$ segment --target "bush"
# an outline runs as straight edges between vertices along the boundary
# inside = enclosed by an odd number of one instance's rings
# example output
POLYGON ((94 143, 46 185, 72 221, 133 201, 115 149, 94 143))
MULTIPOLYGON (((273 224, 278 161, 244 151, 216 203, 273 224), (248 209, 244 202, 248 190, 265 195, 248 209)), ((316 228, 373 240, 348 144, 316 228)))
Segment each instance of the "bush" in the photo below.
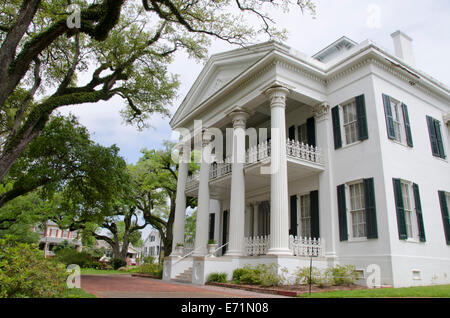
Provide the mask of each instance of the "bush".
POLYGON ((151 256, 147 256, 143 258, 143 264, 154 264, 155 262, 155 257, 151 256))
POLYGON ((111 264, 114 270, 118 270, 119 268, 127 266, 127 262, 125 260, 118 258, 115 258, 111 259, 111 264))
POLYGON ((55 261, 44 258, 42 251, 39 250, 37 245, 17 242, 11 236, 4 239, 0 239, 0 298, 8 297, 11 298, 40 298, 63 297, 66 290, 66 282, 67 276, 64 266, 55 262, 55 261))
POLYGON ((144 273, 150 274, 154 275, 158 277, 162 277, 163 270, 163 266, 162 264, 154 263, 146 263, 140 266, 139 267, 139 272, 144 273))
POLYGON ((236 283, 258 285, 264 286, 266 287, 279 285, 283 283, 285 278, 278 274, 278 265, 274 264, 268 265, 260 264, 254 267, 248 266, 234 270, 233 275, 233 282, 236 283))
POLYGON ((86 252, 79 252, 74 249, 67 248, 59 250, 55 253, 55 259, 60 262, 66 265, 75 264, 83 268, 102 268, 100 263, 93 260, 90 255, 86 252))
POLYGON ((207 281, 209 282, 226 283, 227 281, 227 274, 225 273, 211 273, 208 277, 207 281))
POLYGON ((354 265, 349 265, 343 266, 337 265, 334 267, 329 269, 330 271, 331 277, 331 281, 333 285, 353 285, 358 278, 358 274, 354 265))
POLYGON ((53 252, 56 253, 59 251, 66 249, 71 249, 75 250, 76 248, 76 246, 72 243, 71 243, 66 240, 64 240, 64 241, 60 243, 53 247, 53 252))
POLYGON ((298 268, 296 272, 295 273, 296 280, 296 284, 307 284, 323 286, 329 284, 328 275, 327 271, 322 271, 316 267, 312 267, 310 271, 310 267, 305 267, 303 268, 298 268))
POLYGON ((358 277, 358 273, 353 265, 349 265, 345 266, 336 265, 327 269, 321 270, 312 266, 311 277, 310 276, 310 267, 298 268, 295 273, 296 279, 296 283, 317 285, 321 287, 329 285, 351 285, 355 282, 358 277))

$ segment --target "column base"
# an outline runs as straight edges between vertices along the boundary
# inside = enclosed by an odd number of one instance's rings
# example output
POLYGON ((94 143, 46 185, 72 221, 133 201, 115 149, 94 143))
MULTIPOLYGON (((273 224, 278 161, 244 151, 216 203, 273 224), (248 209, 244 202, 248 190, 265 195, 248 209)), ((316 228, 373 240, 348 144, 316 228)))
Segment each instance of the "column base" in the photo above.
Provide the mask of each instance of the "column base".
POLYGON ((267 253, 267 255, 280 256, 291 256, 293 255, 291 250, 287 248, 286 249, 282 248, 270 248, 267 253))
POLYGON ((226 252, 224 256, 231 256, 233 257, 244 256, 244 253, 240 251, 234 251, 230 250, 226 252))

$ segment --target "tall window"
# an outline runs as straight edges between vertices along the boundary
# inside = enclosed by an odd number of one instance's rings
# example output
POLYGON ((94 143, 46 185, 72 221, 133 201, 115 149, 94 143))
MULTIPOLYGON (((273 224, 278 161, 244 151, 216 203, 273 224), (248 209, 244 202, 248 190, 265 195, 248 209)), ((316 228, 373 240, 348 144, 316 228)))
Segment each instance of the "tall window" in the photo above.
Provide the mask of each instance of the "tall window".
POLYGON ((299 126, 298 129, 298 141, 305 144, 308 144, 307 128, 307 124, 306 123, 304 124, 299 126))
POLYGON ((359 238, 366 237, 366 217, 364 193, 364 184, 362 181, 361 183, 353 184, 349 185, 350 203, 350 212, 352 223, 352 236, 355 238, 359 238))
POLYGON ((343 112, 343 123, 345 135, 346 144, 350 144, 358 141, 358 122, 356 106, 356 103, 353 99, 351 102, 347 103, 342 106, 343 112))
POLYGON ((310 195, 308 194, 309 195, 304 195, 300 197, 300 219, 301 233, 301 237, 305 237, 310 238, 311 236, 311 218, 310 199, 310 195))
POLYGON ((401 143, 403 142, 402 133, 403 129, 402 112, 401 107, 401 103, 396 101, 393 99, 391 99, 391 104, 393 116, 394 128, 395 133, 394 140, 395 140, 401 143))
POLYGON ((429 116, 426 117, 427 121, 428 127, 433 156, 438 157, 444 159, 446 158, 444 147, 443 137, 441 133, 441 128, 440 121, 436 120, 429 116))
POLYGON ((410 187, 412 186, 408 183, 403 181, 401 182, 402 192, 403 203, 404 205, 405 219, 407 235, 408 238, 413 238, 413 220, 412 222, 413 214, 413 208, 411 200, 411 193, 410 187))

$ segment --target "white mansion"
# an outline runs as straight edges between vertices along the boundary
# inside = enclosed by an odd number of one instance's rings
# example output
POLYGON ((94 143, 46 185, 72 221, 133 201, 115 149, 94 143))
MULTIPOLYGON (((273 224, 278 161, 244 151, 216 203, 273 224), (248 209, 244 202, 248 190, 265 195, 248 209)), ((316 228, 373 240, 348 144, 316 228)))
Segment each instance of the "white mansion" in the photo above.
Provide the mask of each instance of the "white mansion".
POLYGON ((311 256, 315 267, 353 264, 364 277, 380 274, 378 284, 396 287, 450 283, 450 166, 448 156, 450 152, 450 88, 415 68, 411 39, 401 31, 393 35, 395 55, 368 40, 358 44, 345 36, 311 57, 273 41, 214 55, 209 60, 171 121, 172 128, 191 132, 193 137, 188 146, 195 142, 195 122, 201 120, 200 143, 204 150, 211 146, 211 130, 216 142, 220 132, 225 136, 228 128, 234 138, 223 138, 224 149, 230 154, 245 153, 243 162, 215 155, 214 162, 202 159, 199 174, 188 175, 188 163, 180 162, 178 180, 173 250, 164 263, 164 280, 170 280, 182 277, 196 284, 203 284, 211 272, 227 272, 230 279, 233 270, 247 264, 276 263, 292 272, 298 267, 308 266, 311 256), (187 195, 198 197, 197 224, 194 251, 186 255, 178 245, 183 244, 187 195), (217 241, 217 252, 206 250, 210 239, 217 241), (257 131, 257 143, 250 142, 252 132, 257 131), (265 127, 267 136, 258 132, 265 127))

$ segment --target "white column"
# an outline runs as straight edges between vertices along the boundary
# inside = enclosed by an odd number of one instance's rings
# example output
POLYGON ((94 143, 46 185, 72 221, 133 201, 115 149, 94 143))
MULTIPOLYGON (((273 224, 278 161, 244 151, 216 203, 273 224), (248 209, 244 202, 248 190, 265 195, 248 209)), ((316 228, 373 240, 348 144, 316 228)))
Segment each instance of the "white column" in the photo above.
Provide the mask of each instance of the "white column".
POLYGON ((259 236, 259 203, 257 202, 256 201, 253 205, 253 236, 259 236))
POLYGON ((267 89, 266 93, 270 100, 272 137, 271 138, 271 164, 274 169, 271 175, 270 227, 270 247, 268 251, 268 255, 293 255, 289 249, 288 187, 286 153, 286 126, 285 119, 286 97, 290 90, 280 86, 267 89))
POLYGON ((189 161, 185 158, 189 156, 181 154, 179 158, 178 179, 177 184, 177 188, 175 208, 175 216, 173 228, 173 232, 172 255, 177 255, 176 250, 176 245, 184 243, 185 226, 186 208, 186 197, 185 192, 187 177, 188 175, 189 161))
POLYGON ((322 148, 322 162, 324 163, 325 169, 322 173, 319 174, 319 205, 320 209, 319 213, 320 231, 321 240, 322 238, 325 243, 325 254, 329 257, 336 257, 336 248, 335 244, 337 237, 336 229, 334 225, 339 221, 336 219, 337 213, 331 213, 337 210, 336 201, 333 195, 336 191, 333 185, 332 174, 330 173, 332 155, 331 154, 333 147, 332 125, 330 117, 330 106, 326 103, 322 103, 313 107, 313 111, 316 121, 316 129, 317 133, 316 138, 318 147, 322 148))
POLYGON ((210 165, 210 157, 205 154, 210 153, 209 148, 210 147, 209 142, 202 141, 202 152, 200 168, 199 179, 198 202, 196 226, 196 231, 194 247, 195 251, 193 254, 195 256, 203 256, 207 255, 208 230, 208 226, 210 206, 209 177, 210 165))
POLYGON ((249 115, 249 113, 239 108, 229 114, 231 115, 233 123, 233 139, 231 189, 230 210, 229 246, 226 255, 231 256, 240 256, 244 255, 244 244, 243 246, 245 230, 245 178, 244 174, 245 152, 246 121, 249 115))

